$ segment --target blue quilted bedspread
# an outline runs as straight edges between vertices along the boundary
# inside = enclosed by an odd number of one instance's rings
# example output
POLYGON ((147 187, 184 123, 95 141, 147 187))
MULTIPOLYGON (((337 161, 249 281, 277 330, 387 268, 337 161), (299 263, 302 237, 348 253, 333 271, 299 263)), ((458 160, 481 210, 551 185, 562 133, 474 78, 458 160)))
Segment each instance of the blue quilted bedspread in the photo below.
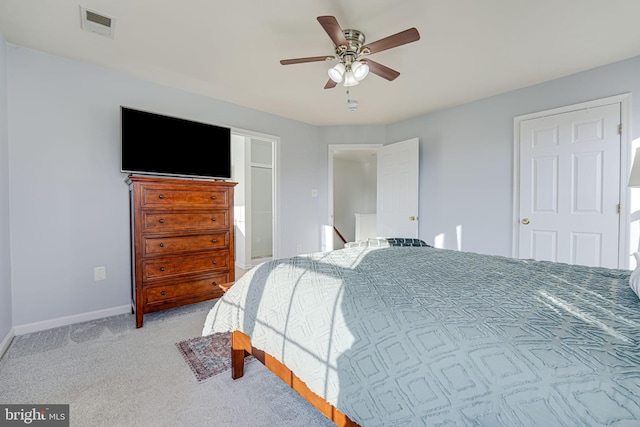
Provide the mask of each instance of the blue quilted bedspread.
POLYGON ((239 330, 250 336, 253 344, 287 365, 313 390, 362 426, 447 425, 513 426, 640 426, 640 301, 627 284, 630 272, 514 259, 422 247, 354 248, 267 262, 250 271, 232 287, 210 312, 203 333, 239 330))

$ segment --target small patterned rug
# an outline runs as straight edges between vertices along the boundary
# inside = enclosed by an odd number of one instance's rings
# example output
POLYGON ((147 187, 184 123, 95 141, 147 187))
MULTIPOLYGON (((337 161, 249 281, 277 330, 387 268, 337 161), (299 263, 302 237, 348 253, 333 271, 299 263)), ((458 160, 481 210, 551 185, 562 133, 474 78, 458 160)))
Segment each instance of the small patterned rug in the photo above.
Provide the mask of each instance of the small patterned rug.
MULTIPOLYGON (((194 375, 197 382, 203 382, 219 374, 227 371, 231 369, 230 346, 230 333, 215 333, 207 336, 202 336, 186 340, 176 343, 176 346, 194 375)), ((245 363, 253 360, 253 356, 247 356, 245 363)))

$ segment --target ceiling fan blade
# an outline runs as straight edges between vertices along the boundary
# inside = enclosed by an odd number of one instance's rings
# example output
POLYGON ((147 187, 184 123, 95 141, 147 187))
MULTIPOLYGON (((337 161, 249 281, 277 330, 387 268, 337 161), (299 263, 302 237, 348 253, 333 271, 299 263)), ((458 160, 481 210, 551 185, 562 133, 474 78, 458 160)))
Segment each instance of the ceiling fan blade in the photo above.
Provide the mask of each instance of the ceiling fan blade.
POLYGON ((419 31, 415 28, 411 28, 406 30, 379 40, 364 46, 362 49, 368 49, 370 54, 379 52, 416 41, 420 39, 419 31))
POLYGON ((324 89, 329 89, 334 88, 337 84, 336 82, 331 79, 329 79, 326 84, 325 83, 324 89))
POLYGON ((369 71, 377 75, 390 81, 392 81, 397 78, 400 74, 399 72, 367 58, 366 62, 369 67, 369 71))
POLYGON ((332 60, 335 59, 331 56, 325 56, 327 55, 323 56, 320 56, 300 58, 282 60, 279 62, 283 65, 287 65, 303 63, 312 62, 319 62, 328 60, 332 60))
POLYGON ((320 16, 316 18, 320 24, 326 32, 336 46, 343 46, 348 47, 348 44, 343 32, 335 17, 331 16, 320 16))

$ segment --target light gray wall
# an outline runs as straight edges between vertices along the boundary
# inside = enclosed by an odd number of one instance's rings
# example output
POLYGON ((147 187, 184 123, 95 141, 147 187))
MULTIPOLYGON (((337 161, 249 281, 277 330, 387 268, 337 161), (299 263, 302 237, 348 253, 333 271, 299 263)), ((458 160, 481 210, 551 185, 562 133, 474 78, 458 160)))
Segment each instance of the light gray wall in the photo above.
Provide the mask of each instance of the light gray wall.
MULTIPOLYGON (((457 226, 461 229, 461 250, 509 256, 511 252, 512 224, 513 118, 516 116, 630 92, 633 98, 640 98, 640 56, 631 59, 442 111, 391 124, 386 127, 386 142, 390 143, 414 137, 420 138, 420 238, 431 243, 437 235, 444 234, 446 248, 457 249, 457 226)), ((640 109, 634 108, 632 112, 632 139, 637 138, 640 131, 640 109)))
POLYGON ((6 66, 7 62, 6 55, 6 45, 4 37, 0 33, 0 343, 6 337, 12 327, 12 302, 10 248, 9 205, 9 182, 8 137, 6 66))
MULTIPOLYGON (((509 255, 511 247, 513 116, 628 92, 640 95, 640 57, 443 111, 384 126, 317 127, 133 78, 128 76, 10 45, 0 63, 7 67, 7 86, 0 85, 0 120, 3 129, 0 133, 0 237, 7 237, 11 217, 11 239, 0 239, 0 335, 7 327, 7 301, 13 298, 13 326, 127 305, 130 297, 129 224, 128 190, 119 167, 119 105, 123 105, 278 136, 281 142, 278 152, 279 181, 278 255, 293 256, 299 243, 303 252, 320 251, 328 222, 327 183, 328 144, 391 143, 419 136, 421 143, 421 172, 420 237, 431 243, 438 234, 445 234, 445 247, 455 248, 457 228, 461 230, 462 250, 509 255), (95 266, 107 266, 107 281, 94 282, 92 273, 95 266), (319 190, 317 199, 311 196, 311 189, 319 190), (7 167, 7 150, 11 157, 7 167)), ((640 118, 636 108, 632 115, 633 128, 638 129, 640 118)))
POLYGON ((317 200, 311 199, 311 189, 320 187, 320 171, 317 127, 194 94, 162 86, 103 69, 10 45, 7 50, 9 145, 11 155, 10 184, 11 243, 13 286, 13 325, 20 325, 127 305, 130 299, 129 203, 125 174, 120 173, 119 105, 123 105, 175 116, 280 136, 280 241, 279 252, 281 256, 294 256, 297 242, 308 252, 319 248, 317 200), (93 282, 93 267, 107 266, 107 281, 93 282))

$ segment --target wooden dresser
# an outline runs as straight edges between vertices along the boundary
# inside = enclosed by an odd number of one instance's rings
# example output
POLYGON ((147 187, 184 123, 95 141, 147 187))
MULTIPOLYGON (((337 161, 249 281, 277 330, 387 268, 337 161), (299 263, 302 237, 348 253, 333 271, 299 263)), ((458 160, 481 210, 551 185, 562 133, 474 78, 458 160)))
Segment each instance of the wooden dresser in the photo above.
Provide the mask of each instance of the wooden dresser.
POLYGON ((142 327, 144 314, 219 297, 223 295, 227 283, 234 281, 234 229, 233 200, 235 183, 218 181, 130 176, 127 181, 130 187, 131 203, 133 275, 132 302, 136 317, 136 327, 142 327))

